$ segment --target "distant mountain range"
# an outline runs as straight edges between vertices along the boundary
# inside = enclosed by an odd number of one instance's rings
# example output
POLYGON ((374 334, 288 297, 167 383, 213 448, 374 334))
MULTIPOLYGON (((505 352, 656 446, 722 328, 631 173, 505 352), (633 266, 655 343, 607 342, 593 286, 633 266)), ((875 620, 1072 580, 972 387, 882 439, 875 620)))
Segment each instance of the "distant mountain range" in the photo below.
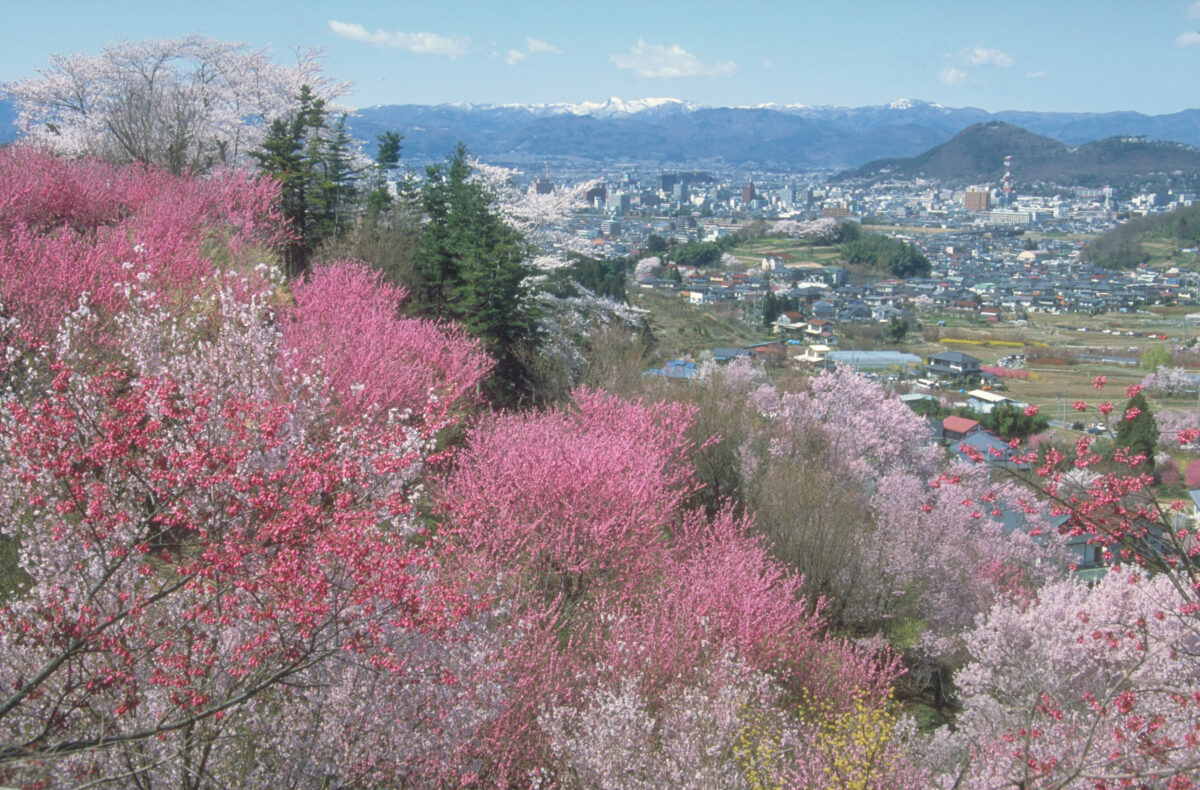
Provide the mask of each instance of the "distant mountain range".
POLYGON ((1000 120, 1073 146, 1118 135, 1179 142, 1200 146, 1200 109, 1153 117, 1132 112, 1082 113, 987 112, 976 108, 949 108, 925 101, 903 100, 883 106, 853 108, 780 105, 728 108, 703 107, 671 99, 651 99, 629 102, 613 99, 601 103, 532 105, 388 105, 361 109, 350 123, 356 135, 368 141, 389 128, 405 133, 405 155, 414 159, 441 158, 460 139, 477 155, 499 161, 535 163, 548 159, 660 162, 664 163, 707 162, 792 169, 845 169, 881 158, 914 156, 947 141, 968 126, 1000 120))
POLYGON ((886 179, 911 179, 920 177, 960 184, 998 182, 1003 171, 1005 156, 1011 156, 1022 183, 1044 183, 1091 186, 1124 182, 1158 173, 1200 173, 1200 149, 1181 143, 1150 140, 1141 137, 1115 136, 1073 147, 1000 120, 970 126, 947 141, 915 157, 879 159, 838 176, 838 180, 876 181, 886 179))
MULTIPOLYGON (((369 142, 385 130, 403 132, 405 159, 423 161, 443 158, 455 143, 462 141, 477 155, 496 162, 535 164, 548 160, 660 162, 664 164, 694 162, 792 169, 847 169, 882 158, 917 156, 974 124, 1003 121, 1072 146, 1116 136, 1136 136, 1200 146, 1200 109, 1153 117, 1133 112, 1085 113, 989 112, 976 108, 953 108, 918 100, 900 100, 887 105, 856 108, 769 104, 747 107, 715 108, 664 98, 624 101, 615 99, 577 104, 507 105, 386 105, 360 109, 349 121, 353 134, 369 142)), ((0 100, 0 141, 15 136, 12 105, 0 100)))

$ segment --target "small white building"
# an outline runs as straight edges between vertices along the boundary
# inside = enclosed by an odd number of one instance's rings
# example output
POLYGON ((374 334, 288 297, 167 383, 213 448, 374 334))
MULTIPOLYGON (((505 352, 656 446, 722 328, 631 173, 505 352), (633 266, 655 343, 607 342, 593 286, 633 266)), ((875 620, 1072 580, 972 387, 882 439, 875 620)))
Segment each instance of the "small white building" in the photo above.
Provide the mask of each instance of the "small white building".
POLYGON ((998 405, 1007 405, 1017 408, 1024 409, 1028 405, 991 391, 976 389, 968 393, 968 405, 972 410, 984 414, 991 413, 998 405))

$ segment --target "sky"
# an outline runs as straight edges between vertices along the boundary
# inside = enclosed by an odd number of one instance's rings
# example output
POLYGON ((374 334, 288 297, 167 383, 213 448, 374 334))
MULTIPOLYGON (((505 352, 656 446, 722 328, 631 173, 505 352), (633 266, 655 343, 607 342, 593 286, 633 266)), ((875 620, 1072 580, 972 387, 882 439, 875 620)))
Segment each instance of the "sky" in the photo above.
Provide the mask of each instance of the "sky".
POLYGON ((169 38, 195 33, 270 49, 276 61, 287 62, 296 48, 324 47, 325 76, 355 83, 345 105, 469 103, 553 103, 670 97, 710 106, 751 106, 763 103, 856 106, 878 105, 909 98, 988 110, 1099 112, 1127 109, 1157 115, 1200 106, 1200 0, 996 0, 989 2, 938 0, 725 0, 603 0, 575 1, 347 0, 338 3, 297 0, 157 0, 0 0, 0 83, 34 77, 54 54, 95 53, 121 39, 169 38))

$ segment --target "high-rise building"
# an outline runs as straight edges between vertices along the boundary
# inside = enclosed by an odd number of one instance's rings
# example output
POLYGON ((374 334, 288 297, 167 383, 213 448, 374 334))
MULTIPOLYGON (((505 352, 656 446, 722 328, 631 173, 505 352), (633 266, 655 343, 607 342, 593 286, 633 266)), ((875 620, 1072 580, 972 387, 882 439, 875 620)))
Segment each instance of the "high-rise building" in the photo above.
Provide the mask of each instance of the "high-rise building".
POLYGON ((742 188, 742 200, 743 204, 748 204, 754 200, 756 195, 753 183, 751 182, 746 186, 742 188))
POLYGON ((629 194, 624 192, 617 192, 608 196, 606 200, 606 207, 609 211, 613 211, 619 213, 625 213, 630 210, 631 198, 629 194))
POLYGON ((539 178, 534 182, 534 186, 536 194, 541 195, 551 194, 554 188, 552 182, 547 178, 539 178))
POLYGON ((837 202, 827 203, 822 206, 822 218, 845 218, 852 215, 852 210, 850 205, 842 200, 837 202))
POLYGON ((991 195, 990 191, 984 190, 968 189, 964 195, 963 202, 966 209, 973 212, 989 211, 991 207, 991 195))
POLYGON ((607 198, 607 189, 602 183, 588 190, 585 194, 585 200, 589 205, 604 204, 607 198))

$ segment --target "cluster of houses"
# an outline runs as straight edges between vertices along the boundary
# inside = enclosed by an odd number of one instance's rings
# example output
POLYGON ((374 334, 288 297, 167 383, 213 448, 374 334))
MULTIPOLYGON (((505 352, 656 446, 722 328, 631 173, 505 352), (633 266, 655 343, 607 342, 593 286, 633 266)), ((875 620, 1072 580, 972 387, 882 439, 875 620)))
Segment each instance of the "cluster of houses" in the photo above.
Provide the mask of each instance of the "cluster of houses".
POLYGON ((1078 243, 1062 240, 1042 240, 1043 249, 1026 250, 1023 240, 977 233, 951 233, 904 238, 924 251, 933 266, 929 276, 904 279, 885 278, 873 283, 849 282, 845 268, 799 260, 785 251, 763 257, 760 270, 743 267, 722 271, 678 267, 678 278, 648 278, 640 282, 641 287, 673 291, 697 305, 728 305, 762 300, 768 292, 795 299, 800 309, 774 325, 782 333, 799 334, 813 342, 836 344, 836 324, 890 321, 894 316, 910 320, 917 311, 972 317, 988 323, 1021 318, 1029 312, 1095 314, 1113 311, 1132 311, 1142 306, 1165 303, 1200 304, 1200 273, 1173 269, 1155 269, 1144 265, 1128 271, 1114 271, 1090 265, 1080 260, 1078 243), (797 325, 817 320, 821 329, 797 329, 797 325))
MULTIPOLYGON (((945 447, 950 456, 984 464, 997 475, 1027 471, 1032 467, 1021 450, 986 430, 979 419, 958 415, 951 415, 939 420, 930 420, 930 440, 945 447)), ((978 359, 959 352, 948 351, 931 356, 919 369, 923 381, 935 383, 940 380, 967 381, 981 373, 978 359)), ((1077 575, 1086 580, 1096 580, 1106 572, 1104 549, 1085 534, 1065 536, 1068 562, 1077 575)), ((966 405, 981 417, 1002 404, 1024 409, 1025 404, 990 390, 974 389, 966 393, 966 405)), ((1027 513, 999 507, 991 513, 991 518, 999 521, 1005 533, 1016 530, 1031 531, 1027 513)), ((682 380, 694 378, 697 369, 694 361, 676 360, 646 373, 682 380)), ((759 356, 754 350, 782 346, 778 342, 739 349, 727 348, 714 349, 713 356, 717 362, 747 356, 759 356)), ((1049 508, 1043 508, 1039 518, 1053 530, 1063 526, 1069 517, 1053 514, 1049 508)), ((898 398, 911 407, 916 401, 937 399, 931 392, 914 391, 898 398)), ((1148 524, 1151 537, 1162 534, 1160 528, 1148 524)), ((1200 490, 1191 493, 1200 511, 1200 490)), ((1034 540, 1048 540, 1047 532, 1034 540)), ((889 354, 895 352, 862 352, 870 354, 889 354)), ((874 357, 877 363, 883 357, 874 357)))

